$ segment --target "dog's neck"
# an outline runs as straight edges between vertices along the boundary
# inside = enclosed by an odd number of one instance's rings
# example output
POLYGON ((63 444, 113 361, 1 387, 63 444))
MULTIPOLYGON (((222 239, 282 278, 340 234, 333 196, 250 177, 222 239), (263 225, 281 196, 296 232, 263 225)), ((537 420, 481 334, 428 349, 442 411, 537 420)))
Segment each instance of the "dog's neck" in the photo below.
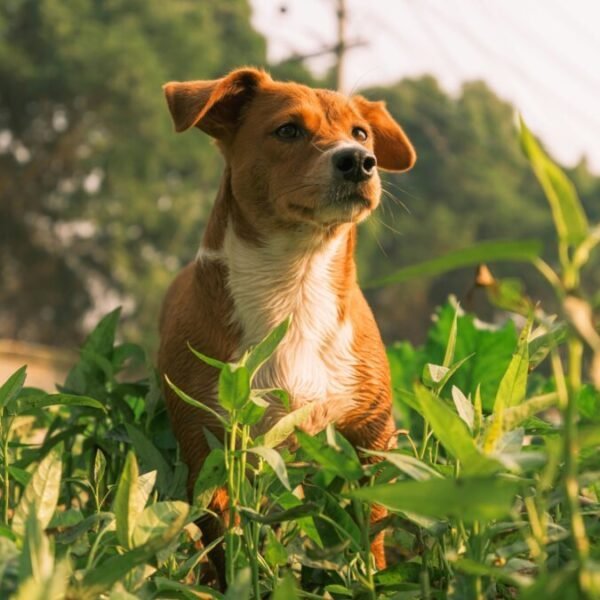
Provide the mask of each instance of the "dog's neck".
POLYGON ((262 232, 258 235, 244 219, 239 208, 239 200, 233 197, 229 183, 229 173, 226 171, 206 229, 200 256, 218 255, 228 268, 228 285, 236 312, 232 316, 242 327, 242 347, 255 344, 271 329, 291 315, 296 322, 293 328, 306 338, 313 338, 315 343, 331 338, 344 320, 350 293, 356 285, 356 270, 353 256, 355 241, 355 224, 342 225, 333 233, 301 228, 284 231, 262 232))

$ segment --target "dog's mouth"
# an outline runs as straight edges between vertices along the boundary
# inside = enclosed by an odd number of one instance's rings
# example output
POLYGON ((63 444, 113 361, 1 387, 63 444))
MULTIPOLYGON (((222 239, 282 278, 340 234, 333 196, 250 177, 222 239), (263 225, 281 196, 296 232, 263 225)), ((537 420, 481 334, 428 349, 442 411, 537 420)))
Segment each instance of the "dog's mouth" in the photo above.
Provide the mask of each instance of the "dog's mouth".
POLYGON ((317 226, 330 227, 337 224, 350 223, 357 223, 365 219, 376 206, 378 202, 354 186, 337 186, 334 188, 330 188, 321 201, 317 201, 314 205, 308 205, 292 202, 287 205, 290 212, 299 220, 311 222, 317 226))

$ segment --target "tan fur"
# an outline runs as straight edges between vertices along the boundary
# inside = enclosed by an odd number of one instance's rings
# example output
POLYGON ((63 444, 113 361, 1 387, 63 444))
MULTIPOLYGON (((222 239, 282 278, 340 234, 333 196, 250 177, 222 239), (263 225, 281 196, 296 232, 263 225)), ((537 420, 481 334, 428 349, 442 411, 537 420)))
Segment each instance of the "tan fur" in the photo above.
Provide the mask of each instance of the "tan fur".
MULTIPOLYGON (((414 151, 404 133, 381 104, 290 83, 275 82, 264 72, 248 68, 237 70, 221 80, 166 84, 165 91, 177 132, 196 126, 216 138, 227 164, 197 260, 182 271, 169 289, 161 315, 159 370, 191 396, 216 407, 216 369, 199 363, 187 348, 188 343, 201 352, 224 361, 233 360, 291 312, 294 318, 288 334, 270 362, 259 372, 260 386, 277 385, 288 387, 294 407, 310 402, 314 409, 303 428, 314 433, 332 421, 355 446, 381 450, 393 444, 390 378, 385 352, 375 321, 357 283, 353 256, 357 224, 378 206, 381 189, 378 175, 348 185, 332 178, 332 157, 341 149, 361 146, 375 154, 380 167, 395 170, 408 170, 416 160, 414 151), (299 124, 307 134, 301 139, 283 141, 273 132, 289 121, 299 124), (357 126, 367 131, 368 139, 357 142, 352 133, 357 126)), ((190 472, 188 486, 190 491, 208 450, 202 428, 223 435, 214 419, 179 400, 169 389, 164 390, 174 430, 190 472)), ((382 533, 372 545, 378 567, 385 566, 382 533)), ((221 490, 212 505, 219 513, 226 509, 226 497, 221 490)), ((205 537, 216 536, 215 523, 204 526, 205 537)), ((386 512, 376 506, 372 520, 380 520, 386 512)), ((282 412, 268 412, 269 422, 282 412)), ((220 549, 212 559, 222 563, 220 549)))

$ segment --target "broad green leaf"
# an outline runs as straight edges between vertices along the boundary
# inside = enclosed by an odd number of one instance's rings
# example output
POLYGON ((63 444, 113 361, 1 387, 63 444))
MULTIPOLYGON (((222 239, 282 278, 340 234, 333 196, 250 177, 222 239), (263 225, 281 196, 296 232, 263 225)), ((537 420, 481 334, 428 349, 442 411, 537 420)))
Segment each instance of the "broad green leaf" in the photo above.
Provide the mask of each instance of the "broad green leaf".
POLYGON ((416 386, 415 390, 422 414, 429 423, 437 439, 441 442, 448 452, 461 462, 461 470, 468 475, 488 475, 501 470, 502 466, 495 460, 482 454, 476 445, 466 425, 458 415, 443 401, 421 386, 416 386))
POLYGON ((392 589, 400 584, 404 584, 412 582, 418 582, 422 568, 420 564, 413 562, 403 562, 391 566, 375 574, 375 581, 378 587, 387 587, 392 589))
POLYGON ((157 536, 153 537, 145 544, 119 555, 113 556, 86 572, 81 583, 77 586, 79 594, 91 598, 97 598, 105 591, 111 588, 114 583, 122 580, 129 571, 135 567, 148 561, 154 554, 168 545, 181 530, 188 515, 181 513, 176 520, 172 521, 170 527, 157 536))
POLYGON ((97 512, 84 519, 78 523, 56 534, 54 538, 57 543, 67 545, 72 544, 81 536, 100 524, 106 523, 114 519, 113 513, 105 512, 97 512))
POLYGON ((229 586, 223 600, 249 600, 251 593, 251 584, 252 584, 250 568, 247 567, 237 571, 233 582, 229 582, 229 586))
POLYGON ((473 405, 470 400, 466 397, 458 387, 452 385, 452 398, 458 413, 461 418, 467 425, 472 433, 474 428, 475 414, 473 405))
POLYGON ((288 318, 275 327, 267 336, 252 349, 248 355, 245 365, 247 367, 251 380, 260 368, 272 355, 285 336, 289 328, 291 321, 291 317, 288 318))
POLYGON ((584 241, 588 234, 589 228, 588 221, 574 186, 561 169, 547 156, 525 124, 524 120, 520 116, 519 120, 521 145, 526 155, 550 205, 556 230, 561 241, 568 244, 577 245, 584 241))
POLYGON ((119 307, 104 316, 98 323, 92 332, 88 336, 85 341, 83 347, 85 350, 89 350, 101 356, 106 356, 110 354, 113 348, 118 324, 120 318, 121 308, 119 307))
POLYGON ((325 443, 319 437, 314 437, 298 429, 296 435, 299 443, 303 451, 313 460, 326 470, 331 472, 349 481, 357 480, 363 476, 363 469, 356 455, 352 456, 325 443))
POLYGON ((215 491, 226 483, 227 479, 227 473, 225 465, 225 458, 223 449, 213 449, 204 462, 196 479, 193 493, 194 507, 206 508, 210 503, 215 491))
POLYGON ((531 370, 535 368, 544 360, 551 350, 561 344, 567 339, 568 327, 564 321, 550 325, 549 329, 540 335, 535 336, 535 332, 532 334, 533 338, 529 343, 529 369, 531 370))
POLYGON ((296 428, 301 426, 310 415, 314 407, 309 403, 284 416, 263 436, 257 439, 257 443, 268 448, 275 448, 285 441, 293 433, 296 428))
POLYGON ((220 372, 218 387, 218 392, 219 402, 223 407, 229 411, 241 409, 249 400, 250 392, 250 378, 248 369, 244 365, 235 367, 228 364, 220 372))
POLYGON ((264 415, 266 408, 270 404, 258 396, 257 397, 252 390, 250 397, 250 401, 245 404, 239 412, 237 416, 238 419, 241 424, 251 426, 260 422, 264 415))
POLYGON ((42 530, 47 527, 55 511, 59 497, 62 469, 62 445, 51 451, 38 465, 24 491, 16 508, 12 523, 12 529, 19 536, 25 535, 25 524, 30 513, 34 514, 42 530))
POLYGON ((93 408, 100 410, 106 413, 106 407, 98 401, 90 397, 62 393, 52 394, 26 394, 9 403, 6 408, 6 412, 10 415, 19 415, 29 411, 50 406, 60 405, 67 406, 81 406, 93 408))
POLYGON ((363 288, 373 288, 406 281, 417 278, 435 276, 455 269, 477 265, 483 263, 502 261, 521 262, 532 262, 540 256, 542 249, 542 243, 535 241, 523 241, 518 242, 494 241, 482 242, 472 245, 471 247, 451 252, 442 257, 430 260, 398 270, 394 273, 367 283, 363 288))
POLYGON ((470 523, 478 520, 484 522, 509 516, 514 501, 519 488, 516 482, 497 477, 487 477, 485 478, 439 479, 435 478, 423 481, 409 481, 362 488, 346 493, 350 497, 382 505, 393 511, 413 513, 427 517, 438 518, 450 517, 462 519, 470 523))
POLYGON ((31 474, 27 471, 23 469, 13 466, 8 466, 10 477, 24 487, 28 484, 31 478, 31 474))
POLYGON ((285 546, 279 541, 271 528, 267 529, 267 535, 265 545, 264 556, 270 566, 274 567, 283 566, 287 563, 288 555, 285 546))
POLYGON ((145 501, 142 505, 141 496, 138 492, 138 480, 139 474, 137 462, 134 454, 130 451, 127 456, 123 470, 118 485, 114 505, 114 511, 116 519, 116 528, 117 538, 121 546, 131 549, 133 531, 137 519, 144 509, 145 501))
POLYGON ((261 446, 256 446, 248 450, 248 452, 255 454, 263 458, 267 462, 283 485, 287 490, 291 491, 288 475, 284 460, 277 450, 261 446))
POLYGON ((294 579, 290 574, 286 572, 283 578, 276 583, 274 587, 274 591, 271 600, 299 600, 300 596, 298 594, 294 580, 294 579))
POLYGON ((0 388, 0 414, 2 414, 2 409, 5 407, 15 399, 16 399, 23 387, 26 377, 27 365, 24 365, 13 373, 0 388))
POLYGON ((532 322, 530 318, 520 335, 516 353, 513 356, 507 370, 500 383, 494 404, 491 420, 485 432, 483 440, 483 448, 486 453, 492 453, 504 430, 504 413, 507 408, 518 406, 524 401, 526 395, 527 377, 529 365, 528 340, 531 329, 532 322))
POLYGON ((592 422, 600 422, 600 390, 596 389, 590 384, 585 384, 579 390, 576 397, 576 403, 580 416, 592 422))
POLYGON ((179 501, 164 501, 152 504, 143 510, 143 511, 136 521, 132 537, 134 547, 141 546, 153 538, 164 535, 176 522, 181 522, 186 519, 189 512, 189 504, 179 501))
MULTIPOLYGON (((477 387, 481 386, 481 396, 484 408, 492 411, 493 402, 501 380, 507 369, 518 341, 518 336, 514 323, 510 320, 500 327, 492 327, 480 322, 472 315, 459 313, 458 322, 459 334, 456 341, 454 361, 455 365, 470 356, 468 361, 460 364, 460 368, 453 373, 451 383, 461 389, 465 395, 474 397, 477 387)), ((423 355, 427 357, 427 362, 442 364, 450 332, 457 310, 456 303, 451 302, 443 306, 437 313, 435 321, 429 331, 423 355)))
POLYGON ((130 439, 135 450, 136 456, 145 469, 156 471, 156 482, 159 492, 164 495, 168 494, 170 490, 172 479, 172 472, 170 467, 163 455, 147 437, 143 432, 133 425, 126 423, 125 426, 130 439))
POLYGON ((63 560, 55 568, 52 573, 42 580, 31 578, 21 583, 15 595, 11 596, 11 600, 42 600, 55 599, 67 597, 66 594, 70 571, 70 566, 67 560, 63 560))
POLYGON ((393 465, 399 470, 415 480, 425 480, 434 477, 442 478, 441 474, 426 463, 410 455, 403 454, 399 451, 379 451, 361 450, 367 455, 385 458, 387 462, 393 465))
POLYGON ((43 530, 46 526, 38 519, 32 505, 32 509, 28 511, 23 526, 23 544, 19 564, 19 577, 20 581, 25 581, 31 578, 35 581, 40 582, 50 577, 52 573, 54 565, 54 558, 51 552, 49 541, 43 530))
POLYGON ((523 422, 533 416, 558 404, 558 394, 554 392, 534 397, 524 402, 517 406, 511 407, 505 410, 503 417, 503 431, 510 431, 515 428, 523 422))

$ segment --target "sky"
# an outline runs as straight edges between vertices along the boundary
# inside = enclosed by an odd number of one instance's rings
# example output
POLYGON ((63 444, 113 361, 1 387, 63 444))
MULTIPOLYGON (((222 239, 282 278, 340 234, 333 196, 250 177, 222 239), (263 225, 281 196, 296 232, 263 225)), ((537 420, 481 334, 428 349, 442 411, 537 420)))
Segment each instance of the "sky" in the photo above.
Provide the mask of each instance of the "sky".
MULTIPOLYGON (((600 175, 600 0, 347 0, 347 40, 359 43, 347 53, 343 77, 345 92, 378 84, 386 84, 427 73, 434 74, 446 91, 457 94, 463 81, 482 79, 501 97, 511 102, 523 115, 530 128, 540 137, 553 156, 565 165, 574 166, 585 155, 591 170, 600 175)), ((254 26, 267 37, 269 61, 277 62, 291 55, 316 52, 336 41, 336 0, 251 0, 254 26)), ((332 65, 333 55, 308 60, 306 64, 318 74, 332 65)))

